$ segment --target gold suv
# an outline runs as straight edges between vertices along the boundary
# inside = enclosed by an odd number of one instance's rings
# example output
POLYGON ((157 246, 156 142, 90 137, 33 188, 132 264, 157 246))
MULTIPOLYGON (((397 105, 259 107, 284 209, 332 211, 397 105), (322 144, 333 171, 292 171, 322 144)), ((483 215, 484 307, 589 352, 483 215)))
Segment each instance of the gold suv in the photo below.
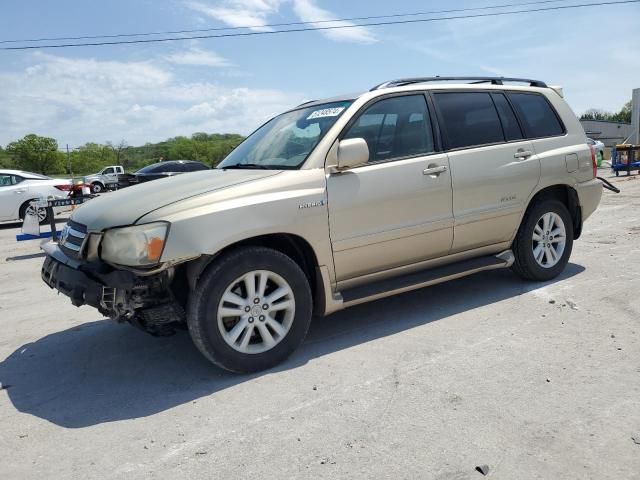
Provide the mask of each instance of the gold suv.
POLYGON ((270 120, 255 131, 214 170, 189 173, 126 189, 94 199, 75 211, 58 242, 42 245, 47 255, 41 272, 44 282, 71 298, 74 305, 92 305, 106 316, 131 323, 155 335, 167 335, 185 323, 198 349, 213 363, 235 372, 250 372, 272 367, 285 359, 302 343, 314 314, 322 316, 350 306, 486 270, 510 267, 518 276, 535 281, 551 280, 564 270, 584 222, 598 206, 603 187, 596 177, 595 159, 579 121, 563 99, 562 90, 534 80, 495 78, 435 78, 404 79, 380 84, 366 93, 305 103, 270 120))

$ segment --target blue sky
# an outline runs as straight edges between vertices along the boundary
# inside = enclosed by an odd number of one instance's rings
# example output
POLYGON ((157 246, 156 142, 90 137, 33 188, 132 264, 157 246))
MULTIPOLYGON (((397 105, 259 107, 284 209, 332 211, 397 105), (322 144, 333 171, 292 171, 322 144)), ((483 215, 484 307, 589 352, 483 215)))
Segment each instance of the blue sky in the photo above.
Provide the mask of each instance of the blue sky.
MULTIPOLYGON (((564 87, 567 100, 578 114, 591 107, 616 111, 631 97, 631 89, 640 85, 640 43, 637 39, 640 4, 634 4, 465 20, 277 35, 150 44, 29 51, 0 51, 0 146, 30 133, 55 137, 61 145, 77 146, 89 141, 126 141, 133 146, 199 131, 248 133, 273 114, 306 100, 365 90, 384 80, 407 76, 440 75, 502 75, 538 78, 564 87), (633 30, 636 38, 624 39, 633 30)), ((254 25, 473 7, 511 3, 506 0, 461 1, 371 0, 111 0, 104 2, 81 0, 37 0, 4 1, 0 9, 0 39, 107 34, 254 25)), ((568 5, 592 0, 554 2, 568 5)))

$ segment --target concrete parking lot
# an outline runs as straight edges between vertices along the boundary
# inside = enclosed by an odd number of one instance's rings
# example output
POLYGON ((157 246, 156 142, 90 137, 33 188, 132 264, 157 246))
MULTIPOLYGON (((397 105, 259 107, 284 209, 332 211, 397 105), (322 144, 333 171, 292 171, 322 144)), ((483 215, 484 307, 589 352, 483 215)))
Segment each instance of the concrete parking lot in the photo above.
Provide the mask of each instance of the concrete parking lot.
POLYGON ((640 479, 640 177, 611 179, 623 190, 618 196, 605 191, 601 207, 589 221, 563 276, 541 285, 518 280, 510 271, 493 271, 361 306, 315 321, 306 343, 280 368, 258 375, 236 376, 213 367, 195 350, 186 331, 169 338, 154 338, 132 328, 102 319, 93 308, 76 308, 41 282, 39 275, 42 259, 37 242, 15 243, 18 224, 0 226, 0 450, 0 477, 10 479, 49 478, 425 478, 457 480, 483 478, 474 468, 486 463, 491 479, 640 479))

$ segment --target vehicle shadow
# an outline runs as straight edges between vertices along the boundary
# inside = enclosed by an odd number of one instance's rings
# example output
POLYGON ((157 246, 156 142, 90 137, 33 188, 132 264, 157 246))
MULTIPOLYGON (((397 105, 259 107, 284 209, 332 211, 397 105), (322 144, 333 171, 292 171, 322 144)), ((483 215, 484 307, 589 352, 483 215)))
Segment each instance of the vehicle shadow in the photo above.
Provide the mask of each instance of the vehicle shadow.
POLYGON ((306 364, 309 360, 449 317, 453 315, 508 299, 578 275, 585 270, 581 265, 569 264, 561 277, 549 283, 530 283, 519 280, 508 270, 491 271, 352 308, 313 322, 308 338, 296 353, 284 364, 267 372, 250 375, 234 375, 221 370, 208 363, 194 347, 187 332, 182 331, 172 337, 154 338, 129 326, 101 320, 51 334, 21 347, 0 363, 0 379, 10 400, 18 411, 36 416, 66 428, 81 428, 102 423, 149 416, 270 373, 297 368, 306 364))
POLYGON ((34 259, 39 258, 43 258, 47 255, 43 252, 39 252, 41 253, 28 254, 9 257, 6 257, 6 261, 9 262, 34 259))

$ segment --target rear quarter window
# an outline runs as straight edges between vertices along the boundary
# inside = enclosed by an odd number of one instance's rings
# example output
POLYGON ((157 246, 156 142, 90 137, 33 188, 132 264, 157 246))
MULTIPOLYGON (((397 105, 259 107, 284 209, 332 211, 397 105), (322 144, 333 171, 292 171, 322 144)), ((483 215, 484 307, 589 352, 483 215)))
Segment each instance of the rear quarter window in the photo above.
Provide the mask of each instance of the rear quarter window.
POLYGON ((447 140, 448 148, 452 149, 491 144, 500 143, 505 141, 498 113, 489 93, 483 92, 461 92, 451 93, 434 93, 434 99, 442 118, 447 140))
POLYGON ((527 93, 509 93, 509 97, 521 120, 525 133, 528 138, 540 138, 564 135, 565 130, 556 113, 551 106, 549 102, 543 95, 527 93))

